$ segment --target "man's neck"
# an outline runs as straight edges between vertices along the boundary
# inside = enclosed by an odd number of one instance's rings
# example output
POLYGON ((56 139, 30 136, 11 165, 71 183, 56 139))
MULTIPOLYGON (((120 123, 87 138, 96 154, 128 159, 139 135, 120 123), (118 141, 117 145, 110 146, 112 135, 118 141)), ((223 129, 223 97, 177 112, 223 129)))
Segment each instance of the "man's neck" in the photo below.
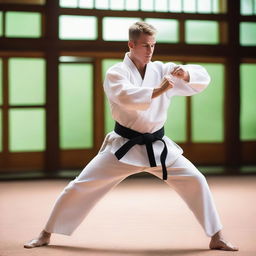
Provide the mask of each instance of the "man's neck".
POLYGON ((143 64, 134 57, 133 57, 131 53, 128 54, 128 55, 131 60, 134 64, 139 72, 142 78, 143 79, 145 75, 146 70, 146 66, 148 65, 144 64, 143 64))

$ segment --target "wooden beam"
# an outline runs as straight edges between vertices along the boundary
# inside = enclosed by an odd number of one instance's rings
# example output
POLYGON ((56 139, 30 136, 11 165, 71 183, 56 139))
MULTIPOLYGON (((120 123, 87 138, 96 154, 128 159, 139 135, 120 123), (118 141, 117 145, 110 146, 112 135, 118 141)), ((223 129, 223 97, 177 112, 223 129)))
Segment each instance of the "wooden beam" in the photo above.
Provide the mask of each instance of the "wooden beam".
POLYGON ((239 29, 240 1, 227 0, 229 22, 228 33, 228 46, 230 50, 230 55, 227 59, 226 72, 225 95, 225 127, 224 125, 225 145, 226 165, 234 168, 227 168, 228 174, 237 174, 238 168, 237 168, 241 163, 241 154, 240 131, 240 125, 239 121, 240 115, 240 70, 239 68, 240 64, 239 29))
POLYGON ((59 163, 60 159, 59 154, 59 102, 58 79, 58 67, 59 61, 58 50, 55 43, 57 39, 58 35, 58 17, 57 13, 58 7, 58 1, 46 0, 46 32, 45 36, 48 43, 45 50, 46 68, 46 144, 45 161, 45 165, 44 170, 47 176, 54 176, 59 168, 59 163))

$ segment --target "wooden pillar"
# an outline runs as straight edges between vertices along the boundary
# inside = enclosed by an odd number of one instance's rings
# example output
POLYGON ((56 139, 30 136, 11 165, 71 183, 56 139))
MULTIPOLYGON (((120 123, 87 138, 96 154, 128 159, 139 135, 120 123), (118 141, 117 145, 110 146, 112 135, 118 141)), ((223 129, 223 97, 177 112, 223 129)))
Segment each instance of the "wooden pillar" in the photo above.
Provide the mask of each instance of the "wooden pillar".
POLYGON ((46 30, 45 38, 47 43, 45 51, 46 65, 46 136, 46 143, 45 166, 45 174, 48 176, 55 176, 58 170, 59 166, 59 110, 58 87, 58 60, 59 56, 57 48, 58 36, 58 1, 47 0, 46 3, 45 22, 46 30))
POLYGON ((240 127, 239 119, 240 115, 240 74, 239 70, 240 60, 240 56, 239 27, 240 1, 227 0, 227 4, 228 26, 228 42, 229 56, 227 57, 226 70, 225 97, 225 130, 224 132, 225 136, 226 160, 227 170, 227 174, 234 174, 238 173, 239 169, 238 168, 241 162, 240 127))

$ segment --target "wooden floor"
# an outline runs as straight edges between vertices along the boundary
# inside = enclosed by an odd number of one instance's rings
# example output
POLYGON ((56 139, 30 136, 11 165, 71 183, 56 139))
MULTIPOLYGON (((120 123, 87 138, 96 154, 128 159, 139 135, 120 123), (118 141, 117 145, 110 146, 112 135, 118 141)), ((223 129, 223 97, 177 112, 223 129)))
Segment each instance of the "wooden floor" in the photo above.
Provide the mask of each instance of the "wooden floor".
POLYGON ((224 255, 237 255, 256 256, 256 176, 247 176, 245 177, 209 177, 208 181, 223 223, 226 237, 241 248, 239 252, 209 251, 208 246, 209 239, 204 233, 192 214, 176 193, 160 180, 155 178, 143 179, 128 179, 113 190, 98 204, 72 236, 53 235, 50 246, 32 249, 23 249, 23 243, 37 235, 46 221, 54 201, 68 181, 63 180, 25 181, 16 181, 0 182, 0 256, 37 256, 54 256, 58 255, 65 256, 75 255, 92 256, 137 256, 141 255, 160 256, 175 255, 179 256, 224 255))

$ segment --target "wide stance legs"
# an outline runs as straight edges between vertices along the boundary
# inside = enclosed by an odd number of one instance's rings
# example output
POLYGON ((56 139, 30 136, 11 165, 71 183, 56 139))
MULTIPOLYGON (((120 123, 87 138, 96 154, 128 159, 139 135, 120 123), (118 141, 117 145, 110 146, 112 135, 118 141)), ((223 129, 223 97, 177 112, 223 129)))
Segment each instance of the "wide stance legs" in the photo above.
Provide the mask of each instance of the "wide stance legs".
MULTIPOLYGON (((100 153, 88 164, 77 178, 68 184, 57 200, 55 204, 49 219, 44 229, 38 238, 31 241, 23 246, 27 248, 31 248, 48 244, 51 233, 56 233, 70 235, 76 229, 93 207, 104 195, 124 179, 133 174, 144 171, 151 173, 160 178, 162 177, 161 167, 146 168, 128 165, 120 162, 110 153, 100 153)), ((168 167, 168 177, 167 184, 176 190, 177 193, 182 197, 194 214, 208 236, 218 238, 217 234, 219 234, 222 227, 216 210, 214 205, 208 185, 203 175, 184 157, 180 156, 176 162, 172 166, 168 167)), ((211 249, 227 249, 222 242, 221 246, 216 241, 209 245, 211 249), (218 244, 218 248, 215 245, 218 244)), ((229 247, 230 251, 232 246, 229 247)))

